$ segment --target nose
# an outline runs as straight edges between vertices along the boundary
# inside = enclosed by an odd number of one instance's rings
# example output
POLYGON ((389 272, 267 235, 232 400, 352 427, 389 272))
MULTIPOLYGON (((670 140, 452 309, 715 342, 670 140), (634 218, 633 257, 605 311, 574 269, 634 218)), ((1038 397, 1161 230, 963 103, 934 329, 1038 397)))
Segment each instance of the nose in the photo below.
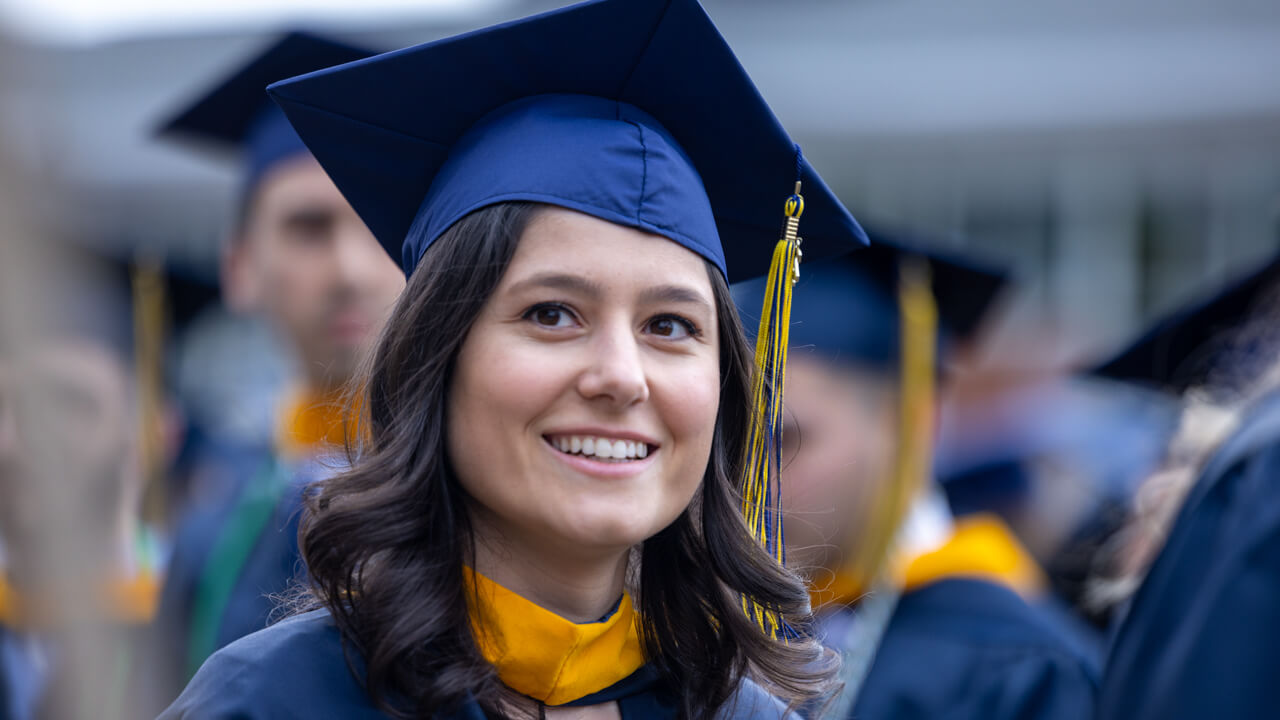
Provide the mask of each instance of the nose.
POLYGON ((625 322, 619 321, 597 332, 589 344, 590 360, 587 367, 578 378, 578 393, 588 400, 603 400, 616 407, 623 408, 648 401, 650 393, 640 347, 634 334, 625 322))
POLYGON ((386 282, 389 277, 398 279, 399 274, 395 264, 364 225, 353 214, 351 218, 345 218, 336 224, 333 240, 333 264, 337 282, 346 292, 365 293, 374 291, 380 283, 386 282))

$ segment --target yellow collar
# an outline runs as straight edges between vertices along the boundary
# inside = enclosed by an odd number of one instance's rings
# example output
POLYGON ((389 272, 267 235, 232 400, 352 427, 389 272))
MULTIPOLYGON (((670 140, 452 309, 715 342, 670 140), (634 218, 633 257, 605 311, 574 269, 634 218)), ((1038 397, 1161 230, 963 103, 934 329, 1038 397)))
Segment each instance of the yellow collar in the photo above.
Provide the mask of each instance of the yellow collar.
MULTIPOLYGON (((918 555, 896 558, 893 563, 902 591, 907 592, 948 578, 973 578, 986 580, 1010 589, 1029 600, 1044 591, 1045 580, 1041 570, 1032 556, 1019 542, 1004 522, 992 514, 976 514, 957 519, 953 531, 947 541, 935 549, 918 555)), ((846 605, 857 601, 866 591, 848 574, 839 573, 824 588, 811 590, 811 604, 815 608, 832 603, 846 605)))
POLYGON ((130 625, 143 625, 153 618, 158 601, 159 579, 150 571, 144 571, 132 577, 105 583, 86 605, 69 607, 65 597, 61 600, 37 594, 33 596, 21 593, 9 583, 5 577, 0 576, 0 625, 27 630, 42 630, 65 626, 76 619, 95 620, 106 619, 130 625))
POLYGON ((348 430, 347 415, 347 404, 341 393, 320 393, 297 390, 290 394, 279 416, 276 432, 276 448, 284 457, 296 458, 315 454, 322 449, 339 450, 343 448, 348 430))
POLYGON ((506 589, 479 573, 469 570, 465 576, 473 631, 482 654, 495 667, 502 682, 514 691, 552 706, 574 701, 605 689, 630 676, 644 664, 637 626, 639 619, 628 594, 624 593, 616 611, 606 619, 599 622, 577 624, 559 616, 506 589))

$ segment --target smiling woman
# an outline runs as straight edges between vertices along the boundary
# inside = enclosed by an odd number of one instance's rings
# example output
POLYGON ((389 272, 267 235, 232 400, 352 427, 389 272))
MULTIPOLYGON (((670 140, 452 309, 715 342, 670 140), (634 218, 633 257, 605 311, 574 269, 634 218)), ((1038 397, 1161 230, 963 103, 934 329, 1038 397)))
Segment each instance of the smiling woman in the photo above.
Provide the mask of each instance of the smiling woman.
POLYGON ((395 717, 776 718, 825 692, 831 668, 810 635, 806 589, 762 544, 777 528, 774 489, 751 485, 762 432, 757 407, 769 407, 773 389, 753 377, 752 355, 728 291, 729 280, 769 272, 789 293, 797 218, 805 200, 789 193, 802 182, 808 199, 806 252, 820 255, 862 242, 862 231, 798 153, 695 0, 601 0, 497 28, 325 70, 271 87, 316 157, 390 253, 400 258, 409 280, 360 381, 363 445, 353 449, 351 470, 313 489, 299 535, 312 586, 303 613, 221 651, 208 661, 167 717, 395 717), (792 221, 782 243, 776 240, 784 202, 792 221), (466 68, 465 82, 435 69, 466 68), (717 98, 689 92, 714 87, 717 98))

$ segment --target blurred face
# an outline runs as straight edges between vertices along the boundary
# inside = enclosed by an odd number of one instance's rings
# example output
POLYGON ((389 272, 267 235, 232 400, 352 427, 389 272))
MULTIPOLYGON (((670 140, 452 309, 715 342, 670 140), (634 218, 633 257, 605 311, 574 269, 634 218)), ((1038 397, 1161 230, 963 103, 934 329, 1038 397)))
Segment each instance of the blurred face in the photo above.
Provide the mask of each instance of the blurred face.
POLYGON ((782 464, 783 507, 787 510, 784 524, 787 548, 797 567, 836 570, 842 551, 877 485, 887 479, 893 455, 895 411, 892 403, 893 391, 883 378, 838 366, 814 356, 794 351, 788 361, 785 395, 785 421, 782 464))
POLYGON ((0 499, 0 531, 14 548, 29 550, 50 543, 50 533, 57 532, 64 543, 74 533, 76 558, 92 565, 116 548, 112 532, 128 489, 124 487, 132 458, 129 388, 125 369, 115 357, 92 343, 76 341, 54 341, 41 344, 13 366, 0 366, 0 499))
POLYGON ((614 553, 639 543, 673 522, 688 505, 708 465, 719 400, 719 344, 713 293, 702 258, 666 239, 567 210, 548 209, 535 215, 520 241, 509 268, 472 327, 459 354, 448 400, 448 447, 453 468, 471 500, 478 533, 491 532, 504 542, 554 553, 614 553))
POLYGON ((314 159, 306 154, 283 162, 268 171, 255 191, 252 207, 241 236, 228 252, 225 282, 231 304, 238 309, 263 311, 291 342, 308 377, 319 387, 335 387, 350 378, 362 350, 377 332, 404 285, 403 273, 380 246, 314 159))

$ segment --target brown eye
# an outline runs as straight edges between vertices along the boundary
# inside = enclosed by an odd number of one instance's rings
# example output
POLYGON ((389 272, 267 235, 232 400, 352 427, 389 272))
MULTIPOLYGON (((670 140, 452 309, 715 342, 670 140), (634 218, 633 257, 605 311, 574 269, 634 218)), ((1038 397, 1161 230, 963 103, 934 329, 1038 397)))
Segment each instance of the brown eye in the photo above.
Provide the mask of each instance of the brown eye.
POLYGON ((574 324, 574 319, 570 311, 563 307, 556 305, 539 305, 526 312, 525 318, 541 327, 552 328, 560 328, 569 327, 574 324))
POLYGON ((669 339, 683 339, 697 334, 696 328, 689 321, 673 316, 660 316, 649 321, 647 332, 656 336, 669 339))
POLYGON ((543 325, 554 326, 559 324, 563 312, 557 308, 541 308, 535 312, 535 321, 543 325))

